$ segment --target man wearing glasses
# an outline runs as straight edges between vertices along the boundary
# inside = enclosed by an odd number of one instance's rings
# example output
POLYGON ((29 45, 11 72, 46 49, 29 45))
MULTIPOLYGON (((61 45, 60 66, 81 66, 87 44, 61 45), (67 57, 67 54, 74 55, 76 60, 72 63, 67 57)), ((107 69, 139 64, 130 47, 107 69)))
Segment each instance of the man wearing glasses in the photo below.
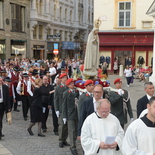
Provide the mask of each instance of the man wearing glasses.
POLYGON ((96 112, 96 104, 98 100, 100 100, 103 96, 104 91, 103 90, 103 86, 99 84, 98 84, 94 86, 93 94, 93 98, 91 98, 87 100, 85 100, 82 104, 80 111, 79 121, 78 128, 78 136, 82 135, 81 134, 81 129, 84 121, 87 117, 88 116, 94 112, 95 110, 96 112))
POLYGON ((81 136, 81 141, 82 147, 85 153, 85 155, 95 154, 102 155, 104 154, 109 155, 115 155, 120 153, 119 149, 122 143, 124 135, 124 132, 121 126, 119 121, 114 115, 110 114, 110 106, 111 108, 110 102, 106 99, 100 99, 96 104, 96 111, 87 117, 82 127, 81 136))

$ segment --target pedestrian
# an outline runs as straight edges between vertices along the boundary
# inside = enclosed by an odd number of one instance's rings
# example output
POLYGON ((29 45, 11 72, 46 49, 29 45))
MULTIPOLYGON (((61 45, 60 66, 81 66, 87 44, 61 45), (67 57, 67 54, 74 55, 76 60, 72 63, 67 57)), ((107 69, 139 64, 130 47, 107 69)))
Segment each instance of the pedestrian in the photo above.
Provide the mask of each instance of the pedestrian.
POLYGON ((4 80, 6 85, 9 87, 9 91, 10 101, 11 111, 13 107, 13 103, 15 103, 16 102, 14 89, 14 85, 12 83, 11 79, 8 77, 7 76, 4 80))
POLYGON ((126 66, 125 71, 124 69, 124 73, 126 78, 127 83, 127 87, 129 87, 131 82, 132 77, 133 77, 131 68, 128 67, 130 66, 126 66))
POLYGON ((63 122, 62 110, 63 96, 63 92, 65 92, 68 88, 65 84, 67 80, 67 75, 66 73, 62 73, 59 77, 60 80, 61 78, 61 83, 55 88, 54 97, 54 105, 57 117, 58 117, 59 127, 59 147, 61 148, 65 146, 69 146, 69 145, 66 140, 67 140, 68 135, 68 131, 67 122, 65 125, 63 122))
POLYGON ((16 99, 16 102, 14 104, 14 111, 19 112, 19 110, 17 108, 18 101, 20 101, 20 97, 16 90, 17 85, 19 80, 19 73, 20 69, 18 67, 14 67, 12 73, 11 71, 9 75, 8 75, 11 79, 14 86, 14 90, 16 99))
POLYGON ((70 78, 66 81, 66 86, 68 87, 68 91, 67 89, 63 94, 63 98, 62 111, 63 121, 65 125, 67 121, 68 129, 68 131, 70 139, 70 146, 71 144, 70 148, 71 152, 73 155, 77 155, 78 154, 76 148, 77 131, 78 119, 77 105, 78 103, 79 94, 78 90, 75 89, 74 84, 74 80, 70 78))
POLYGON ((106 99, 99 99, 101 100, 97 101, 96 108, 96 112, 93 113, 87 117, 82 127, 81 137, 81 141, 82 147, 84 151, 85 155, 118 155, 122 153, 119 150, 120 147, 121 149, 122 140, 123 142, 124 132, 119 121, 113 114, 110 114, 110 102, 106 99), (108 137, 114 139, 110 142, 107 142, 108 137))
POLYGON ((52 109, 52 114, 53 122, 54 130, 53 130, 55 135, 58 135, 58 119, 55 112, 54 105, 54 97, 53 93, 54 91, 54 87, 48 83, 48 78, 49 77, 45 76, 43 78, 43 83, 41 87, 42 99, 43 111, 42 127, 43 132, 46 132, 47 131, 47 127, 46 123, 48 118, 49 113, 49 109, 53 108, 52 109))
POLYGON ((124 128, 124 124, 128 123, 127 122, 127 112, 129 115, 131 123, 133 120, 133 114, 131 105, 130 100, 130 95, 128 91, 124 89, 122 89, 122 80, 119 78, 114 80, 114 84, 116 89, 115 91, 110 91, 109 94, 109 100, 111 104, 111 113, 117 117, 120 122, 120 123, 122 127, 123 128, 124 128))
POLYGON ((142 111, 146 109, 147 108, 147 104, 149 101, 152 96, 153 98, 154 92, 154 86, 152 82, 145 82, 144 86, 144 90, 146 94, 147 95, 145 95, 138 100, 137 103, 137 118, 138 118, 142 111))
POLYGON ((34 135, 32 131, 32 127, 36 124, 34 123, 38 123, 38 136, 43 137, 44 137, 46 136, 42 134, 41 130, 42 122, 43 114, 42 99, 42 95, 41 91, 42 81, 40 78, 37 78, 35 81, 35 86, 36 84, 33 94, 33 99, 31 107, 31 122, 27 130, 30 135, 32 136, 34 135))
POLYGON ((152 97, 148 103, 147 105, 148 113, 143 116, 144 117, 139 118, 136 120, 131 124, 129 126, 126 131, 122 146, 123 154, 124 155, 147 155, 145 154, 151 155, 155 155, 155 123, 154 125, 155 119, 154 115, 155 113, 155 97, 152 97))
POLYGON ((115 58, 113 69, 114 69, 114 74, 117 74, 118 70, 118 60, 115 58))
POLYGON ((8 86, 7 86, 3 84, 2 85, 3 79, 4 78, 0 77, 0 141, 1 139, 4 135, 2 133, 2 129, 3 125, 2 125, 4 113, 5 112, 7 113, 11 111, 10 101, 9 96, 9 91, 8 86))
POLYGON ((22 101, 22 105, 23 117, 25 121, 27 121, 28 113, 28 111, 30 107, 29 93, 27 91, 27 87, 29 78, 27 73, 25 73, 23 74, 23 78, 20 82, 19 80, 16 90, 19 95, 20 95, 22 101))

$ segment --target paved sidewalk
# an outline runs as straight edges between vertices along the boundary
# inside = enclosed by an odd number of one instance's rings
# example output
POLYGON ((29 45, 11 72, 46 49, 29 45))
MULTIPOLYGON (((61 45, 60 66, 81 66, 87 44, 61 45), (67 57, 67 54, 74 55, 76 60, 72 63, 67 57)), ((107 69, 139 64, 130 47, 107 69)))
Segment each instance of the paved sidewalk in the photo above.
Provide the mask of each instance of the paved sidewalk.
MULTIPOLYGON (((37 123, 33 128, 34 136, 30 136, 27 131, 27 128, 29 124, 30 120, 28 118, 28 121, 24 121, 22 115, 22 109, 23 108, 19 107, 20 111, 19 113, 13 111, 12 113, 13 119, 13 123, 12 125, 8 125, 4 118, 3 133, 5 135, 0 142, 0 155, 12 155, 10 154, 17 155, 71 155, 69 148, 70 147, 59 148, 58 143, 58 136, 55 136, 53 132, 52 121, 51 110, 50 112, 48 120, 48 128, 46 134, 45 132, 46 137, 38 137, 37 134, 37 123)), ((126 80, 122 77, 124 85, 123 88, 129 90, 131 97, 131 102, 133 109, 134 114, 134 118, 136 118, 136 105, 137 101, 140 97, 144 95, 144 91, 143 86, 144 84, 135 79, 133 84, 129 87, 126 86, 126 80)), ((111 83, 111 87, 113 87, 113 81, 120 76, 116 75, 109 75, 108 79, 111 83)), ((84 154, 82 152, 81 146, 79 141, 77 141, 77 150, 79 154, 80 155, 84 154)), ((69 142, 69 138, 67 141, 69 142)), ((127 127, 128 123, 126 126, 127 127)))

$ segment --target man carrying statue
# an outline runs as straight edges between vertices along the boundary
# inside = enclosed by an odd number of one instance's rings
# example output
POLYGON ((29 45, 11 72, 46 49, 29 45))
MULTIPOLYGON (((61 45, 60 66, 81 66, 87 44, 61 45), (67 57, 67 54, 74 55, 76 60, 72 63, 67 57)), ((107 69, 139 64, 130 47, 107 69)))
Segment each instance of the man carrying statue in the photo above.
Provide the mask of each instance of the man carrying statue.
POLYGON ((99 38, 98 34, 99 30, 99 26, 101 25, 101 21, 99 19, 95 21, 95 25, 91 32, 90 33, 88 37, 87 42, 85 57, 84 62, 84 68, 83 75, 87 78, 93 78, 97 75, 97 71, 99 64, 99 38))

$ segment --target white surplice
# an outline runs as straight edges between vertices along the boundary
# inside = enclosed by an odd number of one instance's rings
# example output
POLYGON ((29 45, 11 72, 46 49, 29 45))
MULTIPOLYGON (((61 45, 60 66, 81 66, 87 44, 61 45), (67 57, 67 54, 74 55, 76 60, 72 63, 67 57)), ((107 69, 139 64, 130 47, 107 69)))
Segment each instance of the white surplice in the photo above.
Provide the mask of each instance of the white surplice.
POLYGON ((124 155, 153 155, 154 152, 155 154, 155 127, 150 127, 146 126, 146 124, 140 119, 138 119, 131 123, 127 129, 123 142, 122 146, 123 154, 124 155))
POLYGON ((116 151, 116 149, 103 149, 99 149, 100 142, 105 142, 106 137, 109 136, 116 136, 115 140, 120 148, 123 140, 124 134, 124 132, 121 126, 120 125, 119 121, 114 115, 110 114, 109 114, 107 118, 98 118, 96 114, 94 113, 87 117, 83 125, 81 135, 81 141, 82 147, 85 153, 85 155, 116 155, 121 154, 120 151, 116 151), (98 148, 99 150, 99 152, 97 154, 98 148))

